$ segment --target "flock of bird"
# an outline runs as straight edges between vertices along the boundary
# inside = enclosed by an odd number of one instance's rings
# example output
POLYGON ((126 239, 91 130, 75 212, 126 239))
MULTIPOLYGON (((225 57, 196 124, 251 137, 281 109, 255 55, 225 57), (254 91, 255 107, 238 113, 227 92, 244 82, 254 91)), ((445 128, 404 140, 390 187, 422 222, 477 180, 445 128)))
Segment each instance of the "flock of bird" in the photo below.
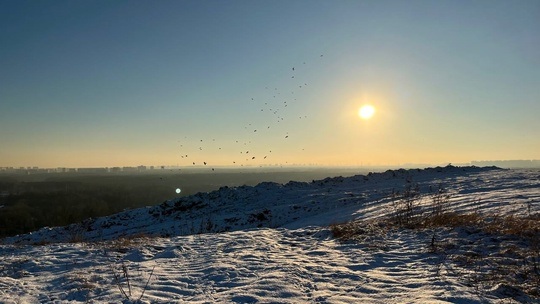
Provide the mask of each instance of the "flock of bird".
MULTIPOLYGON (((272 148, 267 145, 271 142, 268 138, 280 138, 284 141, 281 145, 292 145, 287 127, 294 126, 290 123, 295 123, 299 120, 309 118, 305 113, 301 115, 293 109, 299 95, 295 93, 308 87, 307 79, 300 80, 303 75, 299 73, 306 64, 304 61, 300 67, 291 67, 288 73, 290 77, 286 92, 274 86, 265 86, 262 96, 252 96, 244 108, 255 112, 246 114, 258 121, 243 125, 244 133, 233 142, 223 142, 214 138, 190 139, 186 135, 180 142, 180 157, 182 161, 181 166, 205 166, 215 172, 215 165, 209 159, 215 159, 216 154, 225 155, 237 155, 228 160, 228 165, 235 166, 272 165, 272 148)), ((274 162, 275 165, 283 165, 274 162)))

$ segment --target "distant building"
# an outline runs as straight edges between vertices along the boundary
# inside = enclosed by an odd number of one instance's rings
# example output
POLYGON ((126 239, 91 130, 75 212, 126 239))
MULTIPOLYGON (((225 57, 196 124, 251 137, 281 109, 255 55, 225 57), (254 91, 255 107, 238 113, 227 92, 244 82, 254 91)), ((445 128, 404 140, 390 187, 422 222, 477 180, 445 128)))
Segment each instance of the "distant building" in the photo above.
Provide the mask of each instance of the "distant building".
POLYGON ((108 173, 108 169, 106 168, 78 168, 77 171, 79 173, 108 173))

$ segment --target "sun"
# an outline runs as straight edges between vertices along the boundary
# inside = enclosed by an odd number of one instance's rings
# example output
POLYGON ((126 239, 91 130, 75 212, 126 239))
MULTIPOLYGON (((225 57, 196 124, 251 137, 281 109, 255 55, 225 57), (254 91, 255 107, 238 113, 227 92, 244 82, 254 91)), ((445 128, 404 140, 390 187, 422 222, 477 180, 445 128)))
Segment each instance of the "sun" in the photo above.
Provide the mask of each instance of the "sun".
POLYGON ((369 105, 364 105, 359 109, 358 114, 362 119, 370 119, 375 113, 375 109, 373 106, 369 105))

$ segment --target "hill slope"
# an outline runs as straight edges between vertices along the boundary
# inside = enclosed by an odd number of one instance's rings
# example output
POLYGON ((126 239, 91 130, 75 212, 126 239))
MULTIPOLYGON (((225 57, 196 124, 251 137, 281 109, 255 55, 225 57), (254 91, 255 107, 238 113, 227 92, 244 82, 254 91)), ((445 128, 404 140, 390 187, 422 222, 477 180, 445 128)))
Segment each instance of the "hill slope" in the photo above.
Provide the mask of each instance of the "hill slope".
MULTIPOLYGON (((503 299, 516 299, 520 301, 538 301, 534 294, 534 281, 528 293, 518 289, 507 281, 495 280, 487 282, 480 279, 495 276, 490 260, 477 258, 500 253, 502 247, 515 252, 501 264, 535 262, 517 253, 523 246, 522 239, 495 235, 469 229, 392 229, 370 234, 358 242, 340 242, 333 237, 327 225, 357 219, 368 221, 387 216, 392 207, 391 192, 415 184, 425 196, 444 188, 451 196, 447 210, 483 214, 511 214, 524 217, 540 213, 540 171, 448 166, 421 170, 394 170, 362 176, 329 178, 309 183, 290 182, 286 184, 262 183, 254 187, 222 188, 216 191, 171 200, 157 206, 132 210, 66 227, 45 228, 33 233, 4 239, 0 249, 0 299, 6 303, 85 302, 93 303, 131 301, 154 303, 355 303, 368 301, 378 303, 424 302, 435 303, 488 303, 503 299), (69 244, 61 243, 76 240, 85 242, 69 244), (466 263, 454 257, 468 257, 466 263), (44 246, 29 246, 24 244, 49 244, 44 246)), ((419 203, 429 203, 426 198, 419 203)))

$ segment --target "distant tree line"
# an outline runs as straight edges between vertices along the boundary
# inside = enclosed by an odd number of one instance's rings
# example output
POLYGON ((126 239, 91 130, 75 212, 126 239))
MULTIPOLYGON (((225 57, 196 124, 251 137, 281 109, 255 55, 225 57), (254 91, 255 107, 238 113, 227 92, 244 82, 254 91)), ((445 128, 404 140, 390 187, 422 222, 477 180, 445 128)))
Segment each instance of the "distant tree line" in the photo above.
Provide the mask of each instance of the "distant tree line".
POLYGON ((0 237, 12 236, 37 230, 43 227, 62 226, 81 221, 88 218, 104 216, 116 213, 128 208, 136 208, 156 204, 173 197, 172 192, 169 187, 159 187, 152 183, 138 181, 129 186, 113 180, 110 184, 102 183, 64 181, 58 182, 44 181, 36 182, 2 181, 0 185, 0 237))

